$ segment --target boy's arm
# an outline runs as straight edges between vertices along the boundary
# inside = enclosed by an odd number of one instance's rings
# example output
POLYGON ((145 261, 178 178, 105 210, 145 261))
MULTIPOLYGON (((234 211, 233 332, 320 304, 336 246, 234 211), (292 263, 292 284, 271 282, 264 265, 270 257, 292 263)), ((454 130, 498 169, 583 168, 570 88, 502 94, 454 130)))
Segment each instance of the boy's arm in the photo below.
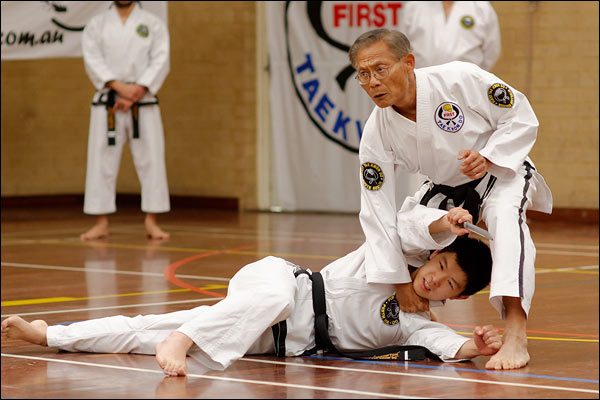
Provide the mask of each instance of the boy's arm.
POLYGON ((487 325, 482 327, 476 326, 473 332, 473 338, 464 343, 457 353, 455 357, 461 359, 466 359, 475 357, 480 355, 489 356, 498 352, 502 345, 502 338, 498 331, 492 325, 487 325))

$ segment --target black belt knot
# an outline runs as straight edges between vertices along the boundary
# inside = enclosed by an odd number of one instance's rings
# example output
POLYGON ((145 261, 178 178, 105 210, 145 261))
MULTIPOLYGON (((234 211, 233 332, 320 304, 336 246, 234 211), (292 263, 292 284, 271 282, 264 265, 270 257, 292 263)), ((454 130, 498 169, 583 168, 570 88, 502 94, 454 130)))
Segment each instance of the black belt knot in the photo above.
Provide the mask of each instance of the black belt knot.
MULTIPOLYGON (((116 144, 116 133, 115 114, 114 107, 116 100, 117 93, 114 89, 110 89, 108 92, 101 94, 96 102, 92 102, 92 106, 105 105, 107 112, 107 129, 108 145, 111 146, 116 144)), ((139 138, 139 107, 159 104, 157 98, 156 100, 147 102, 135 102, 130 109, 132 115, 133 127, 133 138, 135 139, 139 138)))

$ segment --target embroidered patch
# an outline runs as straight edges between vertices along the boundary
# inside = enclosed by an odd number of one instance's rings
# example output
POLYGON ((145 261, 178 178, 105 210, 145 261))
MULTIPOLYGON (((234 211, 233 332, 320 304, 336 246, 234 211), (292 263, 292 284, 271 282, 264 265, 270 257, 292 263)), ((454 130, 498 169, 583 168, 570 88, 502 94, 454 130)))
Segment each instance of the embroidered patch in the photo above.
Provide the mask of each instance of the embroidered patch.
POLYGON ((449 102, 445 102, 440 104, 437 108, 435 112, 435 120, 438 127, 443 130, 449 132, 453 133, 459 131, 462 127, 464 123, 464 115, 462 111, 458 105, 454 103, 449 102))
POLYGON ((494 105, 505 108, 511 108, 514 103, 514 96, 512 92, 508 86, 501 83, 495 83, 489 88, 488 93, 488 98, 494 105))
POLYGON ((471 29, 474 27, 475 23, 475 21, 473 17, 469 15, 466 15, 461 18, 460 22, 463 28, 467 29, 471 29))
POLYGON ((380 315, 383 322, 387 325, 393 326, 399 323, 399 314, 400 308, 394 294, 386 299, 383 303, 380 308, 380 315))
POLYGON ((143 24, 139 24, 136 29, 136 31, 140 37, 144 38, 148 37, 149 33, 149 30, 147 25, 143 24))
POLYGON ((361 165, 361 174, 364 182, 364 186, 369 190, 374 191, 379 190, 382 186, 384 182, 384 174, 381 168, 377 164, 369 162, 366 162, 361 165))

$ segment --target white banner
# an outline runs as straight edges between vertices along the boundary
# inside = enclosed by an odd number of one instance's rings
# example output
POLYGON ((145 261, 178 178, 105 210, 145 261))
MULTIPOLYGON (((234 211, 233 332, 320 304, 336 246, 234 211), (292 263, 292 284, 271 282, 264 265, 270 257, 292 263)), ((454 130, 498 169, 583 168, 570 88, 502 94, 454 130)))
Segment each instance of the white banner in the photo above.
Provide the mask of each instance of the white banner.
POLYGON ((358 149, 363 127, 374 106, 371 100, 354 78, 355 72, 348 60, 348 48, 361 33, 381 27, 398 29, 403 2, 357 1, 284 1, 267 3, 267 29, 269 42, 271 85, 272 160, 273 164, 272 205, 288 211, 301 210, 355 212, 360 210, 360 191, 358 149))
MULTIPOLYGON (((81 34, 85 25, 91 17, 109 8, 113 1, 1 1, 1 60, 8 60, 64 57, 82 57, 81 34)), ((145 9, 156 14, 167 24, 167 1, 141 1, 141 6, 145 9)))

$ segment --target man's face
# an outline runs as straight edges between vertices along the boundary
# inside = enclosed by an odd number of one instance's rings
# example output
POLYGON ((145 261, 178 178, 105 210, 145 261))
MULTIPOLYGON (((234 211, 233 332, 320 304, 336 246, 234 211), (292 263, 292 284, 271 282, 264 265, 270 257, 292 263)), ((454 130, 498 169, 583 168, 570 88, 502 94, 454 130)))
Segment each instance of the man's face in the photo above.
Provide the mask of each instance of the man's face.
POLYGON ((395 105, 401 108, 410 107, 415 95, 409 91, 415 89, 410 87, 409 82, 412 77, 414 66, 414 56, 410 53, 399 60, 389 49, 385 42, 379 41, 359 51, 356 58, 357 73, 366 72, 371 74, 370 80, 366 84, 361 85, 377 106, 383 108, 395 105), (373 72, 378 70, 387 69, 387 76, 379 80, 373 76, 373 72))
POLYGON ((418 268, 413 278, 413 288, 418 295, 429 300, 445 300, 454 297, 459 296, 466 287, 467 279, 466 273, 458 266, 456 259, 456 253, 448 252, 439 253, 436 251, 424 265, 418 268))

